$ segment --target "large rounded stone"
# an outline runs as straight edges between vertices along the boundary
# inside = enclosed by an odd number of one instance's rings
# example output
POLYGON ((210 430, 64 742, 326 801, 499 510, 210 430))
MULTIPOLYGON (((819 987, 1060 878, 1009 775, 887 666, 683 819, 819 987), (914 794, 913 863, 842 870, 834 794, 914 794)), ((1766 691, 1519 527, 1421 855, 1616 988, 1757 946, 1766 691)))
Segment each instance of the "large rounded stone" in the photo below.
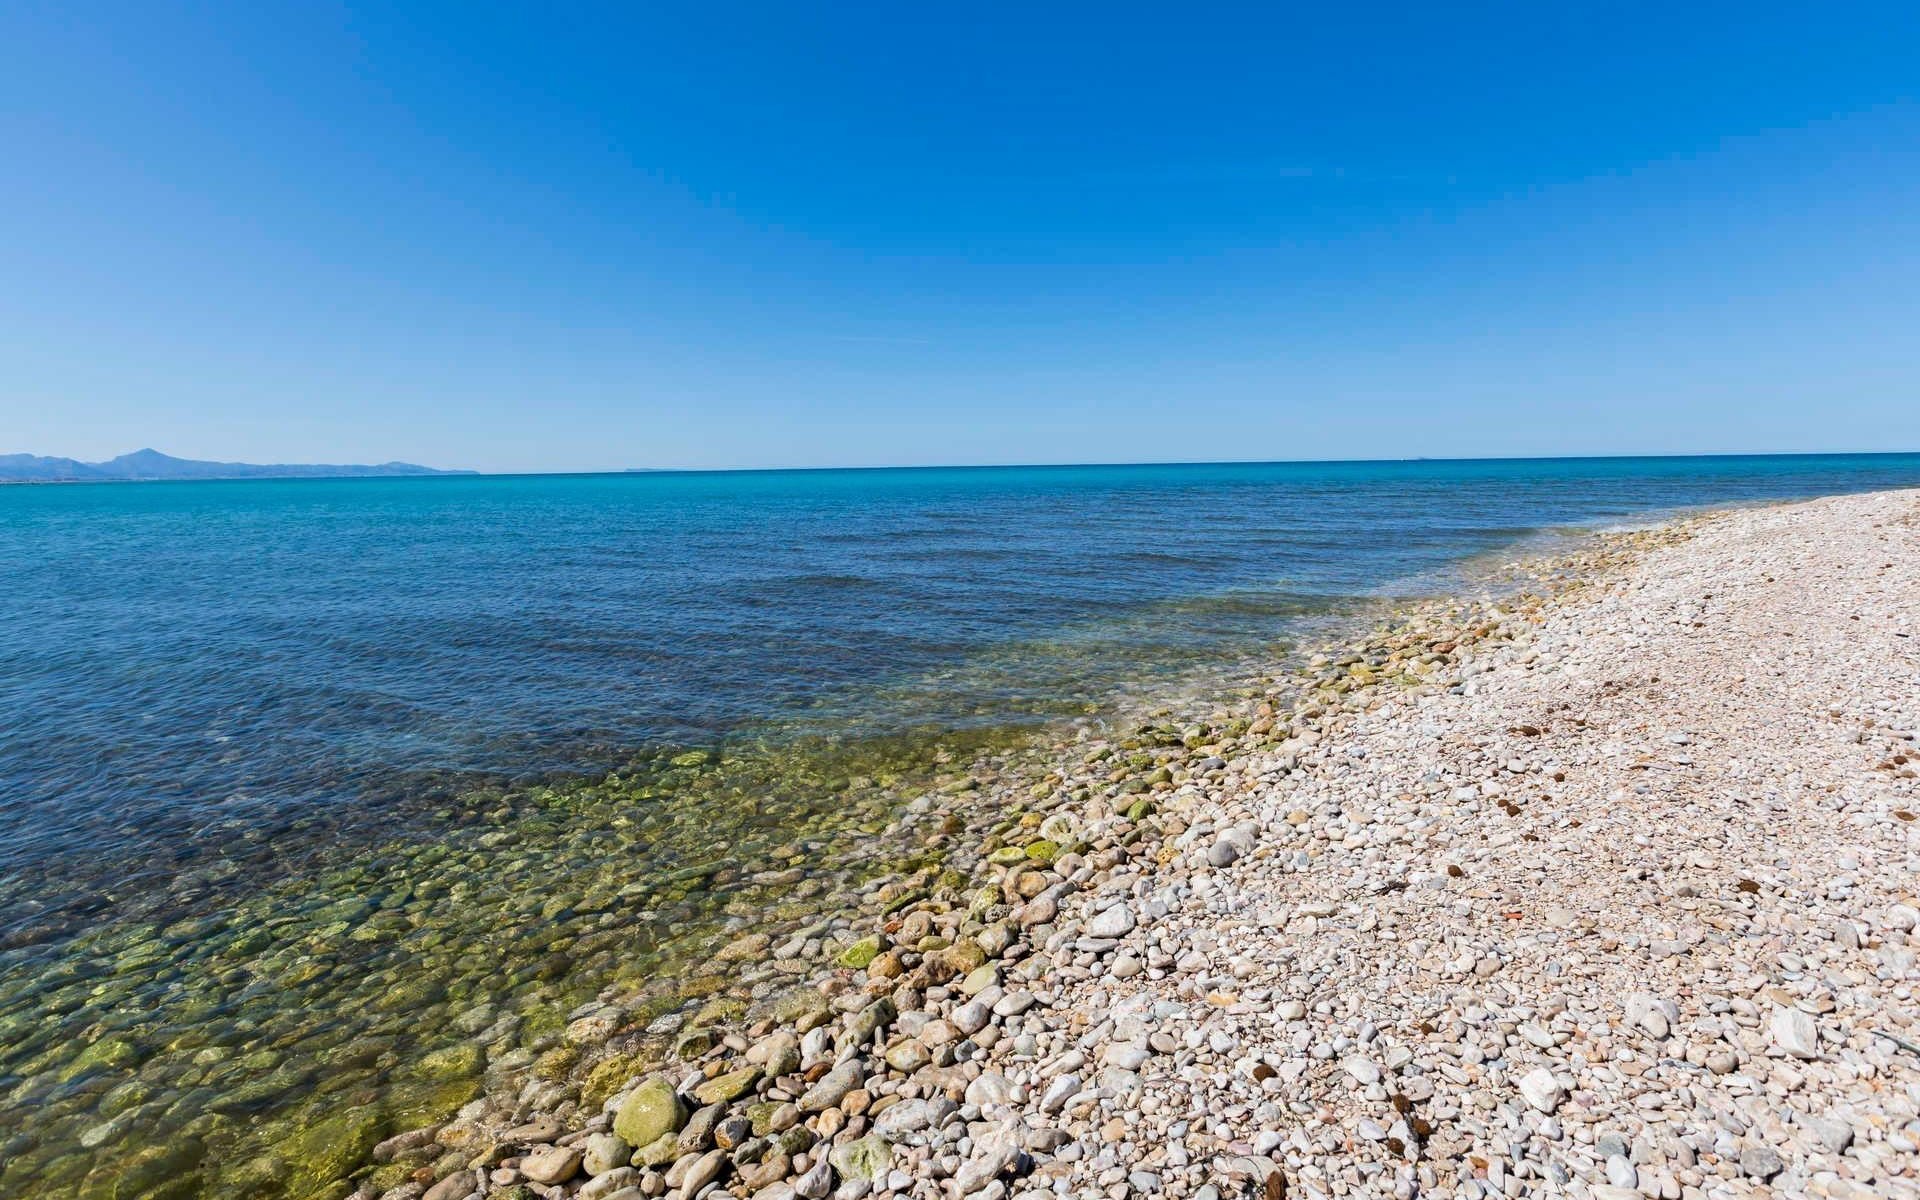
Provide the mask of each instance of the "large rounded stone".
POLYGON ((669 1082, 663 1077, 654 1077, 641 1085, 622 1103, 615 1116, 614 1131, 631 1146, 645 1147, 680 1129, 687 1119, 685 1106, 669 1082))

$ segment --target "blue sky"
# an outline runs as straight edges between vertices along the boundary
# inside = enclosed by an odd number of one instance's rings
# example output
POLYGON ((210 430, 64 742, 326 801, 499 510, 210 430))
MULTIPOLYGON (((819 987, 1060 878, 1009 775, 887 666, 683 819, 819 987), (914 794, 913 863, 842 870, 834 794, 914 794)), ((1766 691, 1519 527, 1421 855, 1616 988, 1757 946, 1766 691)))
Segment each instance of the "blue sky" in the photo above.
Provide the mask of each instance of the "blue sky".
POLYGON ((97 458, 149 444, 180 455, 256 460, 409 460, 494 470, 1920 448, 1920 6, 1887 5, 890 5, 84 4, 13 0, 0 20, 0 448, 97 458))

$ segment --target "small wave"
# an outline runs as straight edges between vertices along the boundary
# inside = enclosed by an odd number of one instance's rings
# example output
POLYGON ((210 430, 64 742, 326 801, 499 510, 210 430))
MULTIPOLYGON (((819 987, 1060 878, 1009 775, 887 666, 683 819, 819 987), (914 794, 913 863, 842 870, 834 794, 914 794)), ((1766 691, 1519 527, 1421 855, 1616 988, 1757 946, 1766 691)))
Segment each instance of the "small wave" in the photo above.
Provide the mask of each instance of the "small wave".
POLYGON ((1111 562, 1122 565, 1145 565, 1202 568, 1215 565, 1221 560, 1216 556, 1208 556, 1159 551, 1135 551, 1116 556, 1111 562))
POLYGON ((775 585, 809 588, 831 589, 842 588, 850 589, 883 587, 887 585, 881 580, 859 575, 824 573, 787 576, 769 582, 775 585))

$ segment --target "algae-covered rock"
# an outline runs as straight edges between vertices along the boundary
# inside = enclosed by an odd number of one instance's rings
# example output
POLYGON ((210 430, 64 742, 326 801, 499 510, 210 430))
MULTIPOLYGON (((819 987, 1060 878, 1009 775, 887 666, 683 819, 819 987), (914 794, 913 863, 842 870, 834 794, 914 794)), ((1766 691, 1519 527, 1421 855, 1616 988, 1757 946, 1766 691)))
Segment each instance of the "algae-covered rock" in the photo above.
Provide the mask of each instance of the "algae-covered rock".
POLYGON ((716 962, 747 962, 763 957, 772 943, 771 936, 764 932, 755 932, 740 937, 722 947, 714 956, 716 962))
POLYGON ((639 1051, 607 1057, 595 1064, 581 1083, 582 1100, 597 1111, 604 1102, 641 1071, 646 1056, 639 1051))
POLYGON ((846 947, 839 956, 838 962, 843 966, 855 969, 864 969, 886 948, 882 935, 874 934, 859 940, 846 947))
POLYGON ((718 1033, 710 1028, 700 1028, 686 1031, 675 1042, 673 1052, 676 1058, 688 1061, 702 1057, 718 1043, 718 1033))
POLYGON ((843 1178, 869 1182, 885 1174, 891 1165, 892 1147, 877 1134, 870 1134, 834 1147, 829 1153, 829 1160, 843 1178))
POLYGON ((687 1114, 683 1103, 666 1078, 654 1077, 641 1085, 623 1102, 615 1116, 614 1131, 631 1145, 646 1149, 666 1135, 676 1133, 685 1122, 687 1114))
POLYGON ((756 1103, 748 1106, 745 1113, 755 1136, 765 1137, 782 1132, 791 1127, 801 1118, 796 1105, 789 1101, 773 1101, 769 1100, 756 1103))
POLYGON ((785 1031, 777 1031, 748 1051, 750 1061, 758 1061, 769 1078, 776 1078, 799 1069, 802 1059, 798 1038, 785 1031))
POLYGON ((147 1102, 153 1098, 155 1090, 151 1083, 136 1076, 117 1086, 103 1096, 96 1106, 96 1113, 103 1117, 112 1117, 147 1102))
POLYGON ((439 979, 426 975, 420 975, 405 980, 389 989, 373 1001, 373 1008, 386 1012, 416 1013, 444 999, 446 994, 444 986, 439 979))
POLYGON ((889 915, 926 898, 930 890, 925 887, 915 887, 900 893, 885 901, 883 907, 883 912, 889 915))
POLYGON ((229 1195, 246 1196, 278 1194, 290 1172, 285 1160, 275 1155, 261 1155, 225 1169, 220 1173, 219 1184, 229 1195))
POLYGON ((891 996, 882 996, 865 1007, 856 1015, 843 1032, 839 1044, 843 1046, 863 1047, 873 1040, 879 1031, 892 1023, 898 1017, 898 1010, 891 996))
POLYGON ((310 1188, 344 1178, 364 1163, 385 1132, 385 1116, 378 1108, 352 1107, 332 1114, 296 1133, 284 1146, 284 1155, 298 1180, 310 1188))
POLYGON ((580 1047, 569 1045, 554 1046, 539 1056, 533 1064, 533 1074, 538 1078, 551 1081, 563 1079, 581 1059, 580 1047))
POLYGON ((422 1076, 436 1080, 456 1079, 480 1074, 484 1066, 484 1054, 480 1047, 472 1043, 460 1043, 425 1055, 420 1059, 417 1070, 422 1076))
POLYGON ((974 938, 963 938, 942 953, 957 974, 966 974, 986 963, 989 957, 984 947, 974 938))
POLYGON ((364 1178, 364 1184, 375 1192, 384 1193, 391 1189, 399 1187, 408 1182, 412 1173, 412 1168, 406 1163, 389 1163, 375 1168, 364 1178))
POLYGON ((69 1081, 94 1071, 124 1070, 135 1066, 139 1059, 138 1049, 130 1040, 115 1036, 108 1036, 92 1043, 75 1056, 59 1074, 61 1081, 69 1081))
POLYGON ((681 1155, 676 1134, 670 1131, 651 1142, 634 1150, 631 1157, 632 1165, 643 1168, 650 1167, 659 1167, 673 1162, 681 1155))
POLYGON ((715 996, 702 1006, 689 1021, 689 1025, 696 1028, 738 1021, 746 1015, 747 1001, 733 996, 715 996))
POLYGON ((778 1132, 774 1144, 779 1151, 791 1157, 806 1151, 815 1145, 818 1136, 805 1124, 793 1124, 778 1132))
POLYGON ((597 1177, 628 1165, 632 1156, 632 1147, 616 1133, 598 1133, 584 1139, 582 1167, 589 1176, 597 1177))
POLYGON ((204 1144, 198 1139, 184 1136, 134 1149, 122 1162, 104 1167, 87 1181, 86 1195, 99 1200, 168 1200, 195 1195, 201 1187, 199 1172, 205 1153, 204 1144))
POLYGON ((761 1069, 756 1066, 749 1066, 708 1080, 694 1088, 693 1095, 704 1105, 720 1104, 730 1102, 747 1093, 761 1077, 761 1069))

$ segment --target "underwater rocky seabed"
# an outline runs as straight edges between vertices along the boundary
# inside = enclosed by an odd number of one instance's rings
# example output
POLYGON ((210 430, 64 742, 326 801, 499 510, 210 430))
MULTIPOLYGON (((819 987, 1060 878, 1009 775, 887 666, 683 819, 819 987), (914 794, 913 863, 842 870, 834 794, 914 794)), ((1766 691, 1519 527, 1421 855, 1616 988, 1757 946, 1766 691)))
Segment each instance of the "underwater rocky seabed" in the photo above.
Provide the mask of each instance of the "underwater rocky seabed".
POLYGON ((0 1187, 44 1197, 330 1197, 407 1182, 420 1163, 372 1163, 373 1147, 391 1134, 441 1121, 481 1094, 521 1094, 528 1079, 549 1081, 552 1104, 598 1104, 654 1064, 705 1050, 713 1038, 694 1032, 738 1021, 753 1003, 878 947, 865 940, 878 919, 911 906, 985 913, 1003 894, 983 878, 1076 850, 1073 821, 1042 829, 1046 809, 1092 801, 1135 823, 1128 840, 1155 840, 1154 797, 1181 784, 1199 761, 1277 743, 1314 717, 1312 700, 1392 678, 1419 683, 1448 658, 1423 641, 1417 659, 1394 649, 1336 656, 1306 682, 1249 675, 1208 699, 1160 709, 1111 734, 1089 719, 1066 728, 998 727, 839 741, 820 739, 643 756, 605 778, 520 790, 478 789, 446 802, 441 836, 378 845, 335 867, 172 922, 108 922, 66 943, 53 963, 16 949, 0 958, 0 1187), (621 1015, 620 1025, 583 1044, 568 1023, 596 997, 621 1015), (1066 780, 1094 771, 1101 794, 1066 780), (1281 712, 1287 695, 1305 695, 1291 719, 1281 712))
POLYGON ((727 988, 726 973, 700 970, 728 923, 752 918, 775 926, 808 917, 871 878, 919 869, 929 852, 897 819, 910 794, 936 786, 950 763, 1013 748, 1019 736, 1005 731, 883 739, 847 746, 807 744, 745 754, 691 750, 589 781, 519 792, 475 791, 450 802, 443 837, 375 846, 345 865, 259 891, 215 912, 164 923, 110 923, 66 943, 50 963, 17 949, 0 969, 0 1187, 58 1196, 136 1196, 167 1180, 166 1195, 306 1196, 346 1172, 385 1129, 444 1115, 479 1093, 487 1061, 553 1034, 579 1001, 610 988, 640 1011, 660 1014, 727 988))

